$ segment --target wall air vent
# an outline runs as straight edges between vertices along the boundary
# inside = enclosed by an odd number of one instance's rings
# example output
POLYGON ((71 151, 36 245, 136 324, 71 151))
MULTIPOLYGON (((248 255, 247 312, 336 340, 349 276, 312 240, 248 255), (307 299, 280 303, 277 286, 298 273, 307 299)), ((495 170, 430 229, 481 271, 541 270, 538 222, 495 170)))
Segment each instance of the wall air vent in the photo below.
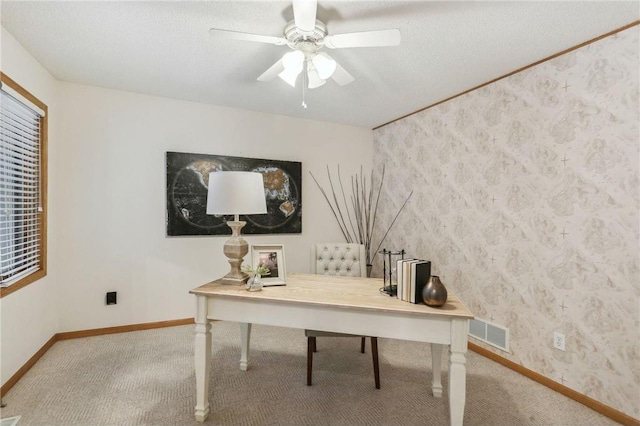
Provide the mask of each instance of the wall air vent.
POLYGON ((469 334, 470 336, 486 343, 506 352, 509 352, 509 330, 504 327, 479 318, 477 318, 470 321, 469 334))

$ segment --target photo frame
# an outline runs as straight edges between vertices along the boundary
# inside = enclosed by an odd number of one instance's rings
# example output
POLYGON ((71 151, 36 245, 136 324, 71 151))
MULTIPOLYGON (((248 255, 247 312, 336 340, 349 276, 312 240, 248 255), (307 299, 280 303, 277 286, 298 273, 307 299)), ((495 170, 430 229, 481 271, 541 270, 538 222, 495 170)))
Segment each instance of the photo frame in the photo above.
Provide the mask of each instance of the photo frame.
POLYGON ((253 268, 257 267, 260 263, 264 263, 270 270, 271 274, 262 277, 263 285, 265 287, 269 286, 286 285, 286 267, 284 253, 284 246, 281 244, 273 244, 269 245, 251 245, 251 267, 253 268))

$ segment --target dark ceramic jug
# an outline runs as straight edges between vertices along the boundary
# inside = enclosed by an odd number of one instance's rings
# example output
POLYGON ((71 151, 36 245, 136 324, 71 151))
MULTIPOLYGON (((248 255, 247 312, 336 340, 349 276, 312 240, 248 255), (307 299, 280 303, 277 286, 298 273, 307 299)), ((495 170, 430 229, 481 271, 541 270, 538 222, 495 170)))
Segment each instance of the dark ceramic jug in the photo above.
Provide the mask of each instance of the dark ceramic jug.
POLYGON ((422 297, 423 301, 426 305, 434 307, 438 307, 443 306, 447 299, 447 290, 443 283, 440 280, 438 276, 431 276, 427 282, 422 291, 422 297))

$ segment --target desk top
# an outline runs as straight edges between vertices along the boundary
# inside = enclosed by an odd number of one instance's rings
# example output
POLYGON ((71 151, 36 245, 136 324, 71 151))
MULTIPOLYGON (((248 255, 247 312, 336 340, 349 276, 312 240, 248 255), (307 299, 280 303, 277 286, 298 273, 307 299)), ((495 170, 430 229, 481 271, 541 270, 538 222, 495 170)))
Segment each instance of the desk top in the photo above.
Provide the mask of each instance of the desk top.
POLYGON ((263 302, 286 302, 354 309, 371 310, 422 315, 429 315, 465 318, 472 319, 473 315, 448 288, 448 300, 442 307, 436 308, 427 306, 423 304, 413 304, 380 292, 379 290, 383 285, 382 279, 374 278, 349 277, 291 273, 287 275, 287 286, 278 286, 264 287, 262 291, 252 292, 247 291, 245 286, 223 285, 214 281, 191 290, 191 294, 213 297, 253 299, 263 302))

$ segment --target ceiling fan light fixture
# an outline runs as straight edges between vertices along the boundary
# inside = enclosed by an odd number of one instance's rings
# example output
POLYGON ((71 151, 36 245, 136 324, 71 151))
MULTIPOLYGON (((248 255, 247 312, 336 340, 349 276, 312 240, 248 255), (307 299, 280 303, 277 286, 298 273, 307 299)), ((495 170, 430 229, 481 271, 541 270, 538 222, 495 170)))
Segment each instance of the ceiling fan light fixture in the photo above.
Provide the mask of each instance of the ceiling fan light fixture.
POLYGON ((292 72, 297 71, 297 73, 301 73, 305 57, 303 52, 297 50, 288 53, 283 56, 282 61, 284 68, 292 72))
POLYGON ((311 62, 310 60, 307 67, 308 87, 310 89, 312 89, 320 87, 326 83, 326 80, 320 77, 318 72, 311 62))
POLYGON ((295 87, 296 81, 299 74, 299 72, 291 72, 285 69, 285 70, 278 74, 278 78, 279 77, 288 84, 293 87, 295 87))
POLYGON ((322 52, 315 55, 312 59, 313 65, 318 74, 320 78, 324 80, 330 78, 336 70, 337 65, 335 60, 334 60, 325 53, 322 52))
POLYGON ((283 56, 282 61, 284 69, 278 76, 283 80, 293 87, 294 87, 298 76, 303 68, 304 60, 304 56, 303 52, 299 51, 295 51, 287 53, 283 56))

